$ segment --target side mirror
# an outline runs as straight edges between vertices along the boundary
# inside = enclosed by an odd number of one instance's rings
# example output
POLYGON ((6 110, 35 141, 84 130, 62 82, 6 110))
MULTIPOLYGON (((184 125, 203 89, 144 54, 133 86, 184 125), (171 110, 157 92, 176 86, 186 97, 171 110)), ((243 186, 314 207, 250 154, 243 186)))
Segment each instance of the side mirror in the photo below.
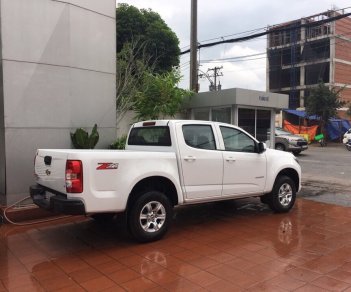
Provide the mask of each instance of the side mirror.
POLYGON ((260 154, 266 151, 266 144, 262 142, 259 142, 258 145, 258 153, 260 154))

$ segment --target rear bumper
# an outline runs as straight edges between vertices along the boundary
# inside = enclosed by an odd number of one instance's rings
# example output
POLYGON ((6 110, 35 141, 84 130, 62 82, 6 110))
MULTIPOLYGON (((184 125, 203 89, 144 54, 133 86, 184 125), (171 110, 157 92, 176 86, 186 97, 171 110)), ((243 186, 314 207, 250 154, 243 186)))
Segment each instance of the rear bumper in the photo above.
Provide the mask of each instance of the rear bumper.
POLYGON ((77 199, 68 199, 65 194, 58 194, 40 185, 34 185, 30 187, 30 194, 32 199, 35 204, 41 208, 54 212, 63 214, 76 215, 85 215, 85 208, 84 204, 81 200, 77 199))

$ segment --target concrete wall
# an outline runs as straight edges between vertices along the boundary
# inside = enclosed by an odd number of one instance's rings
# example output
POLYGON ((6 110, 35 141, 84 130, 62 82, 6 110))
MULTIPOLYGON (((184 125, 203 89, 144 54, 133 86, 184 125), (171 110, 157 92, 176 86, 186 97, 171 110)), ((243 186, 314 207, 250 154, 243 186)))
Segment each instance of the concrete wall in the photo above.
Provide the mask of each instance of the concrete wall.
POLYGON ((99 148, 104 148, 115 139, 116 125, 115 102, 115 74, 116 70, 115 51, 116 46, 115 17, 115 0, 1 0, 1 28, 3 88, 0 109, 0 162, 5 159, 4 170, 0 166, 0 204, 8 204, 28 195, 28 186, 34 182, 32 177, 33 169, 33 159, 36 148, 72 148, 69 133, 79 127, 90 128, 97 122, 100 135, 99 148))

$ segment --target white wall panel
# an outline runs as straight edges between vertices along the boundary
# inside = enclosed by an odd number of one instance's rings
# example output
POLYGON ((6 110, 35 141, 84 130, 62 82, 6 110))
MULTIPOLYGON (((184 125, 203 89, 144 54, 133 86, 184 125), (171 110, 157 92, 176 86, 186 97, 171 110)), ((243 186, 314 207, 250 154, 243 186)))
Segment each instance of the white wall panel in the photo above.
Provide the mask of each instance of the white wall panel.
POLYGON ((97 72, 56 66, 41 65, 30 63, 3 61, 4 75, 4 90, 5 96, 12 96, 5 100, 5 112, 10 114, 5 115, 5 127, 42 128, 82 127, 97 123, 101 127, 114 127, 116 119, 115 110, 115 75, 97 72))
POLYGON ((61 1, 69 3, 97 12, 113 18, 115 18, 116 2, 115 0, 59 0, 61 1))
POLYGON ((3 89, 0 109, 0 134, 3 138, 0 147, 0 203, 7 204, 27 195, 29 185, 33 183, 33 159, 36 148, 71 148, 70 132, 79 127, 87 128, 90 132, 92 126, 97 122, 101 139, 96 148, 106 148, 116 137, 115 90, 116 43, 115 20, 115 0, 109 0, 0 0, 1 10, 1 21, 3 89), (1 192, 6 192, 5 197, 1 192))
POLYGON ((115 33, 116 29, 115 24, 115 19, 108 18, 73 6, 70 9, 70 50, 71 66, 80 68, 84 68, 94 70, 115 74, 115 69, 116 42, 115 33))
POLYGON ((69 48, 70 35, 69 22, 69 6, 63 3, 46 0, 1 0, 1 20, 2 42, 3 43, 2 54, 3 59, 40 63, 45 63, 68 66, 70 61, 69 48))

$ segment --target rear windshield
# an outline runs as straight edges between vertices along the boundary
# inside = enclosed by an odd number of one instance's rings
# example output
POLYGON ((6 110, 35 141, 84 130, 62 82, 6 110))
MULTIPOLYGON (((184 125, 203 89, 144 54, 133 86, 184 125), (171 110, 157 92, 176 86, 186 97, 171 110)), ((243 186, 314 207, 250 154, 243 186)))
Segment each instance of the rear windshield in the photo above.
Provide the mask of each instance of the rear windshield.
POLYGON ((130 133, 128 140, 128 145, 132 145, 155 146, 171 146, 171 141, 169 127, 167 126, 155 126, 151 127, 143 127, 133 128, 130 133))

